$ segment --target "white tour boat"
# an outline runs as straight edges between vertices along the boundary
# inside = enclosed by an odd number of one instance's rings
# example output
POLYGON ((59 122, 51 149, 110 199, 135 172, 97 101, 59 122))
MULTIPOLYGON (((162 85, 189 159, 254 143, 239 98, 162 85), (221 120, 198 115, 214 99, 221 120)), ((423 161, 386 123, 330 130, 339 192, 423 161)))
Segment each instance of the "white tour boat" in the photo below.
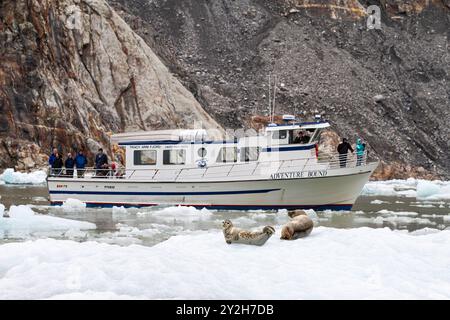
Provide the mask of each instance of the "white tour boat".
MULTIPOLYGON (((61 175, 48 177, 48 187, 51 204, 58 205, 70 198, 75 198, 91 206, 116 206, 135 207, 165 205, 193 206, 200 208, 247 210, 254 209, 285 209, 350 210, 379 162, 366 162, 366 154, 358 156, 353 153, 343 156, 322 154, 318 149, 321 132, 330 125, 325 121, 318 120, 313 122, 298 123, 294 121, 266 126, 264 134, 244 137, 230 141, 209 141, 204 130, 170 130, 128 133, 113 135, 112 142, 125 149, 125 167, 102 170, 87 169, 81 178, 61 175), (303 141, 294 140, 299 131, 305 132, 303 141)), ((293 120, 289 116, 283 119, 293 120)))

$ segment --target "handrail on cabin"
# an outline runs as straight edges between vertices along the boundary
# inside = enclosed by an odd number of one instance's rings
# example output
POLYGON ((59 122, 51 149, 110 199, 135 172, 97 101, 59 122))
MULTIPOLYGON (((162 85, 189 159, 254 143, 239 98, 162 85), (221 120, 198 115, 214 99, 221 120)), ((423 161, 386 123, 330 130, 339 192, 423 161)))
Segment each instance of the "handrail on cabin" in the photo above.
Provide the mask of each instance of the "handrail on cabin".
MULTIPOLYGON (((352 168, 367 164, 367 152, 365 151, 363 155, 357 155, 356 153, 348 154, 321 154, 318 158, 314 157, 301 158, 288 160, 281 160, 276 172, 279 172, 283 168, 298 167, 298 162, 304 160, 305 160, 301 171, 305 171, 305 169, 311 160, 317 160, 316 165, 326 165, 326 169, 345 168, 352 168), (290 163, 290 165, 285 165, 290 163)), ((119 168, 114 170, 110 168, 101 169, 87 168, 82 169, 83 171, 81 178, 97 178, 120 179, 131 179, 138 172, 148 172, 155 171, 151 178, 153 181, 158 173, 164 171, 168 172, 169 171, 179 170, 174 180, 177 181, 184 171, 195 170, 199 169, 198 167, 190 167, 192 168, 170 169, 131 169, 119 168), (132 172, 128 177, 127 172, 132 172)), ((69 177, 63 173, 64 169, 50 169, 49 176, 52 177, 58 176, 69 177), (53 174, 56 170, 60 174, 53 174)), ((243 165, 247 165, 252 162, 247 162, 243 163, 232 163, 230 166, 230 170, 223 176, 229 176, 235 167, 243 165)), ((260 164, 269 163, 277 163, 277 161, 255 161, 256 165, 251 174, 254 175, 260 164)), ((201 178, 205 177, 209 168, 225 167, 219 165, 213 166, 215 165, 200 169, 205 169, 201 178)), ((75 173, 77 169, 71 169, 75 173)))

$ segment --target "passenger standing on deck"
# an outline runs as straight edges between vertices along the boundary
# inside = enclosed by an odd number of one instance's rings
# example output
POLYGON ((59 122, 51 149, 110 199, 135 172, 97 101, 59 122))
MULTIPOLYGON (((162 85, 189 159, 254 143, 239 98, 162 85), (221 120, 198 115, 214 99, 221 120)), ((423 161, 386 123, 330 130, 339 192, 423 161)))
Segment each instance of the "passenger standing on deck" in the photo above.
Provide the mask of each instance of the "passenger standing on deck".
POLYGON ((63 163, 62 156, 57 152, 56 151, 54 162, 53 160, 52 167, 52 175, 56 175, 57 176, 61 175, 62 171, 63 163))
POLYGON ((358 138, 357 141, 356 148, 357 162, 357 166, 358 166, 362 165, 363 161, 363 158, 365 150, 365 144, 363 144, 361 139, 358 138))
POLYGON ((52 167, 53 164, 56 158, 56 153, 57 155, 58 151, 56 148, 54 148, 51 155, 50 154, 48 162, 50 167, 52 167))
POLYGON ((66 174, 69 178, 73 178, 75 162, 71 154, 72 153, 68 153, 68 154, 67 158, 65 162, 66 174))
POLYGON ((87 164, 87 159, 82 150, 80 150, 77 155, 75 159, 75 163, 77 171, 77 176, 78 178, 82 178, 84 176, 85 168, 87 164))
POLYGON ((353 153, 354 151, 353 149, 346 138, 343 138, 343 142, 338 145, 337 150, 339 154, 340 166, 342 168, 346 167, 347 159, 347 154, 349 150, 353 153))
POLYGON ((106 175, 107 171, 108 170, 103 170, 108 168, 108 159, 106 154, 104 153, 102 148, 100 148, 96 156, 95 161, 95 167, 97 171, 98 175, 106 175))

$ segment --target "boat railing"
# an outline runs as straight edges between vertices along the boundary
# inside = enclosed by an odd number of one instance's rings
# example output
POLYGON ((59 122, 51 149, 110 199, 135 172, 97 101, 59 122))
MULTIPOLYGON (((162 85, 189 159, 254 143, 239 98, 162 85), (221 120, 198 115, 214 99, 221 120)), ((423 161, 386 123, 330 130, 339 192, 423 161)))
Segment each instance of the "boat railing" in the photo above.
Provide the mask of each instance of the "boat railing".
POLYGON ((179 180, 183 175, 192 172, 196 173, 196 178, 206 178, 209 174, 213 175, 212 170, 216 169, 225 168, 222 172, 217 173, 213 178, 230 177, 232 173, 239 173, 243 176, 253 176, 257 173, 263 174, 267 174, 291 171, 303 172, 303 171, 351 168, 359 166, 363 166, 367 164, 367 152, 363 154, 358 155, 354 153, 348 154, 319 154, 318 157, 299 158, 290 160, 245 162, 217 165, 213 165, 205 167, 197 167, 170 169, 126 169, 122 167, 118 167, 114 169, 108 168, 103 169, 87 168, 79 170, 75 169, 64 170, 64 168, 58 169, 49 169, 48 173, 49 177, 80 178, 88 179, 95 178, 136 180, 154 180, 160 176, 175 181, 179 180), (66 173, 71 171, 72 175, 66 173))

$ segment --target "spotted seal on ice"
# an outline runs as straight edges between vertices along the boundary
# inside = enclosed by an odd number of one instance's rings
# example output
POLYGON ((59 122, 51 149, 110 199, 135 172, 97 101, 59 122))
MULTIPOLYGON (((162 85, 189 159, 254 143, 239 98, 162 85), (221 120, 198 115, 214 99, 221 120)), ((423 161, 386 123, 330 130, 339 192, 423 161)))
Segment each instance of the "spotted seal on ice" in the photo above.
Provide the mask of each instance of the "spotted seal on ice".
POLYGON ((230 244, 233 243, 237 243, 260 246, 264 245, 267 240, 275 233, 275 229, 273 227, 269 226, 264 227, 262 231, 250 231, 244 230, 234 227, 232 222, 229 220, 224 220, 223 223, 223 232, 225 239, 226 243, 230 244))
POLYGON ((287 224, 283 226, 281 233, 281 239, 286 240, 293 240, 301 238, 308 236, 311 232, 313 228, 314 224, 313 222, 307 215, 303 210, 297 210, 287 213, 292 220, 287 223, 287 224))

